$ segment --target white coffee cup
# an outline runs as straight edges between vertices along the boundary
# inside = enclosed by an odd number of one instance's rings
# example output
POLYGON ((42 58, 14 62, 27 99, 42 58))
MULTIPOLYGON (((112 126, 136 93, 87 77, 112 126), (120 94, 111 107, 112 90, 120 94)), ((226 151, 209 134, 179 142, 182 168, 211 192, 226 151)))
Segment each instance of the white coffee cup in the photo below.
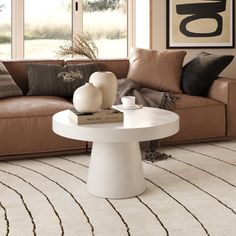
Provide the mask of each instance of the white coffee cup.
POLYGON ((123 107, 126 107, 127 108, 135 106, 135 97, 133 96, 123 96, 121 99, 121 101, 123 105, 123 107))

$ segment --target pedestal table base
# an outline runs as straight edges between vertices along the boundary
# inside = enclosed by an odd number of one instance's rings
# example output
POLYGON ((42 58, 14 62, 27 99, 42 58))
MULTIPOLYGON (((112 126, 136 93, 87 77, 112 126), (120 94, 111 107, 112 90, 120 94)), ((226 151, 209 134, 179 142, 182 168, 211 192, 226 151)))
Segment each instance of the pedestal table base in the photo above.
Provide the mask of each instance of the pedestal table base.
POLYGON ((145 191, 145 184, 141 156, 140 148, 138 142, 122 143, 94 142, 93 144, 90 163, 88 176, 87 187, 88 192, 95 196, 107 198, 127 198, 139 195, 145 191))

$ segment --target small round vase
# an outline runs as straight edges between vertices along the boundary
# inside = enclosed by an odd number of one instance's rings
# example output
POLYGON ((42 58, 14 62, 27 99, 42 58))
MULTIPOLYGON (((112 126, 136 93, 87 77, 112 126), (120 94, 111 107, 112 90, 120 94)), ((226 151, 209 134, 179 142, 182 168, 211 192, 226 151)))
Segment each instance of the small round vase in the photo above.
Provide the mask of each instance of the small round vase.
POLYGON ((102 101, 102 94, 100 90, 91 83, 86 83, 86 84, 76 89, 73 95, 73 102, 75 109, 79 112, 94 112, 98 111, 101 107, 102 101))
POLYGON ((102 103, 101 107, 102 109, 106 109, 111 108, 115 100, 117 91, 117 79, 114 73, 107 71, 103 72, 96 72, 91 75, 89 81, 90 82, 95 86, 100 89, 100 90, 102 93, 102 103))

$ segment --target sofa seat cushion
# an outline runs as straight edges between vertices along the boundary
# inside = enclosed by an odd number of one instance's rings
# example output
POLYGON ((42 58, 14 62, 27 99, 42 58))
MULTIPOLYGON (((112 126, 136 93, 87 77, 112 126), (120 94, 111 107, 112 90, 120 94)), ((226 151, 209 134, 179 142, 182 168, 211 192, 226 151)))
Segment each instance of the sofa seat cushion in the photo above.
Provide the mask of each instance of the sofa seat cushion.
POLYGON ((222 103, 216 100, 204 97, 196 96, 192 96, 185 94, 176 94, 174 95, 178 98, 177 99, 175 106, 175 109, 183 109, 203 107, 209 106, 222 105, 222 103))
POLYGON ((164 140, 168 141, 173 141, 184 142, 188 140, 200 140, 206 138, 210 138, 221 137, 225 136, 226 128, 225 105, 222 103, 213 99, 205 98, 206 97, 191 96, 184 94, 175 94, 178 98, 173 111, 180 115, 180 131, 175 135, 164 140))
POLYGON ((13 98, 15 97, 0 100, 0 118, 25 117, 51 116, 55 113, 61 110, 67 109, 73 107, 73 106, 69 101, 65 99, 60 97, 48 96, 34 96, 30 97, 22 96, 24 97, 13 98))
POLYGON ((62 110, 73 107, 72 103, 65 99, 57 97, 49 96, 47 97, 24 97, 1 99, 0 102, 0 131, 1 135, 0 150, 0 159, 5 159, 9 156, 14 155, 29 155, 37 153, 50 153, 71 150, 86 150, 86 142, 82 141, 72 140, 61 137, 55 134, 52 130, 52 115, 62 110))

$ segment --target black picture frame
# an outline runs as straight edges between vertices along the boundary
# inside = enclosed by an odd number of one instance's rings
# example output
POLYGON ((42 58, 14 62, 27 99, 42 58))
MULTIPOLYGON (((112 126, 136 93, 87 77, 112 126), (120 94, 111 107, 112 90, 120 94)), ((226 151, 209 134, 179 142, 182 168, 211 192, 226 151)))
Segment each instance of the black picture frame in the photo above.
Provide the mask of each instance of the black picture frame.
POLYGON ((203 0, 199 0, 199 4, 192 0, 181 1, 179 0, 167 0, 166 13, 166 23, 167 27, 166 36, 166 45, 167 49, 176 48, 176 49, 185 48, 235 48, 235 0, 225 0, 210 2, 204 2, 203 0), (202 31, 194 31, 194 26, 198 29, 206 28, 202 31))

